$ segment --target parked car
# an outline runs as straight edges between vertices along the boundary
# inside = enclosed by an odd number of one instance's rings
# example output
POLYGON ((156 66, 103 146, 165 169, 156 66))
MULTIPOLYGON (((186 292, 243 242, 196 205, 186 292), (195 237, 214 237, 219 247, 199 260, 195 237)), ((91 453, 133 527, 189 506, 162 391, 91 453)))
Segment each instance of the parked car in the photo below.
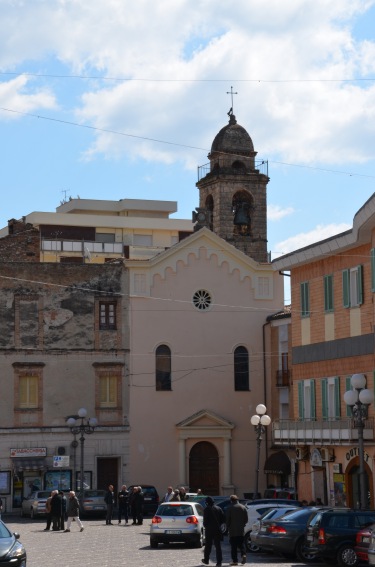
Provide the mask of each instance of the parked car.
POLYGON ((251 529, 251 533, 253 537, 259 532, 261 526, 263 521, 271 520, 275 520, 294 510, 300 509, 294 506, 286 506, 286 505, 279 508, 274 508, 267 511, 263 514, 256 520, 254 522, 251 529))
POLYGON ((356 536, 358 531, 375 523, 375 511, 365 510, 357 510, 333 508, 331 509, 321 509, 312 514, 307 525, 306 534, 306 545, 307 549, 314 553, 325 562, 335 562, 339 563, 340 567, 354 567, 359 561, 358 557, 354 549, 356 544, 356 536))
POLYGON ((32 519, 38 516, 46 515, 46 503, 47 499, 51 494, 51 490, 47 491, 35 491, 31 493, 28 497, 23 499, 21 505, 21 517, 30 516, 32 519))
POLYGON ((150 526, 150 547, 157 548, 159 543, 168 544, 172 542, 182 542, 197 547, 203 547, 205 540, 203 521, 203 508, 199 502, 169 502, 160 504, 150 526))
POLYGON ((266 501, 259 500, 257 504, 252 503, 247 503, 246 506, 248 514, 248 521, 246 525, 244 530, 246 547, 249 552, 258 552, 260 548, 251 539, 252 527, 255 521, 259 519, 264 513, 274 509, 280 508, 284 508, 286 504, 274 499, 264 500, 266 501))
POLYGON ((305 549, 305 534, 308 521, 315 509, 311 507, 303 507, 290 512, 283 516, 275 520, 272 519, 263 521, 257 534, 251 534, 251 542, 263 550, 282 554, 296 556, 299 560, 307 563, 315 560, 316 552, 305 549))
POLYGON ((16 532, 12 533, 0 519, 0 562, 1 566, 26 567, 27 557, 26 550, 22 543, 19 540, 20 535, 16 532))
POLYGON ((274 488, 270 489, 266 489, 264 493, 264 498, 285 499, 292 499, 297 500, 298 498, 297 494, 293 488, 274 488))
POLYGON ((371 531, 371 536, 369 545, 367 551, 369 565, 375 565, 375 527, 374 525, 371 531))
POLYGON ((367 563, 369 562, 368 554, 368 550, 370 545, 372 533, 375 528, 375 524, 365 528, 357 532, 356 539, 355 551, 359 559, 359 561, 367 563))
POLYGON ((139 485, 134 484, 129 486, 128 488, 130 491, 136 486, 141 486, 144 494, 144 515, 148 515, 153 516, 155 513, 159 505, 159 496, 156 487, 152 485, 141 484, 139 485))
POLYGON ((106 490, 92 490, 85 490, 84 493, 83 498, 80 499, 80 514, 83 516, 98 516, 103 517, 106 515, 107 507, 105 500, 106 490))

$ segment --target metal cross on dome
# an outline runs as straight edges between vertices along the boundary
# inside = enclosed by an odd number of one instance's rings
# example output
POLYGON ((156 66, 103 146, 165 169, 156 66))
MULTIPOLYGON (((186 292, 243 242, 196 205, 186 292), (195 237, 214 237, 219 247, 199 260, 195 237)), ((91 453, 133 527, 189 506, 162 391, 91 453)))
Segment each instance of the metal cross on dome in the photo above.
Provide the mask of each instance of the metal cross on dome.
POLYGON ((233 113, 233 109, 234 105, 233 100, 233 95, 239 94, 237 93, 239 92, 235 92, 234 93, 233 88, 231 85, 231 90, 226 93, 231 95, 231 101, 232 105, 228 113, 228 116, 231 116, 233 113))

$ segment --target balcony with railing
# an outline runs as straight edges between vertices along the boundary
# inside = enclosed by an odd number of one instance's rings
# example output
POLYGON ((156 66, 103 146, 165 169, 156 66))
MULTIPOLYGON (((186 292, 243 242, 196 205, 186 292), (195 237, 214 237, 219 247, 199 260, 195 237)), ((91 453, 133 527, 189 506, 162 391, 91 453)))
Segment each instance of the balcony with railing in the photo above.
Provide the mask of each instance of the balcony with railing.
MULTIPOLYGON (((211 165, 212 164, 208 163, 198 167, 198 182, 207 175, 211 174, 214 175, 223 174, 240 175, 244 175, 244 169, 240 167, 238 169, 231 167, 216 167, 211 171, 211 165)), ((268 176, 268 160, 255 160, 255 169, 251 172, 258 173, 268 176)))
POLYGON ((291 382, 291 371, 288 369, 285 369, 281 370, 277 370, 276 373, 276 386, 279 387, 286 387, 290 386, 291 382))
POLYGON ((41 250, 46 252, 67 253, 94 254, 123 254, 123 243, 107 242, 77 241, 72 240, 42 239, 41 244, 41 250))
MULTIPOLYGON (((314 444, 318 445, 337 444, 341 444, 346 445, 358 442, 358 430, 354 425, 353 419, 349 417, 340 419, 324 419, 320 420, 302 419, 295 420, 291 419, 274 420, 272 423, 272 440, 275 445, 282 445, 286 446, 295 445, 308 445, 314 444)), ((365 441, 374 441, 374 418, 366 418, 363 434, 365 441)))

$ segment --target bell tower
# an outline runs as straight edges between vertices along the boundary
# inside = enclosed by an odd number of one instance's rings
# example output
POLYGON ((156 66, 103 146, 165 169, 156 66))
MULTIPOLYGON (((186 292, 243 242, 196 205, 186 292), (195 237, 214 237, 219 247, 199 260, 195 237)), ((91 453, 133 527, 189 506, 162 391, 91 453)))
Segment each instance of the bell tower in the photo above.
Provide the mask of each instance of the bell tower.
POLYGON ((238 124, 232 110, 229 110, 229 124, 222 128, 213 141, 210 153, 208 154, 209 164, 199 167, 199 179, 196 185, 199 190, 199 206, 193 214, 193 220, 197 222, 193 230, 198 230, 205 226, 258 262, 268 262, 267 245, 267 203, 266 198, 268 179, 268 162, 255 160, 256 153, 251 138, 245 129, 238 124))

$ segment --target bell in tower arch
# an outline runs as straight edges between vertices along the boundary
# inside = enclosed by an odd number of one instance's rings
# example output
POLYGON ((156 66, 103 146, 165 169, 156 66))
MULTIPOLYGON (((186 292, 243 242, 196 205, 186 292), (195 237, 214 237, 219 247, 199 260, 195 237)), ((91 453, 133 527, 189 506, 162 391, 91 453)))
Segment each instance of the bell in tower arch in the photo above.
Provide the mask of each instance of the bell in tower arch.
POLYGON ((233 223, 238 226, 247 225, 250 223, 249 213, 250 211, 250 204, 246 202, 237 201, 235 208, 234 215, 234 219, 233 223))

